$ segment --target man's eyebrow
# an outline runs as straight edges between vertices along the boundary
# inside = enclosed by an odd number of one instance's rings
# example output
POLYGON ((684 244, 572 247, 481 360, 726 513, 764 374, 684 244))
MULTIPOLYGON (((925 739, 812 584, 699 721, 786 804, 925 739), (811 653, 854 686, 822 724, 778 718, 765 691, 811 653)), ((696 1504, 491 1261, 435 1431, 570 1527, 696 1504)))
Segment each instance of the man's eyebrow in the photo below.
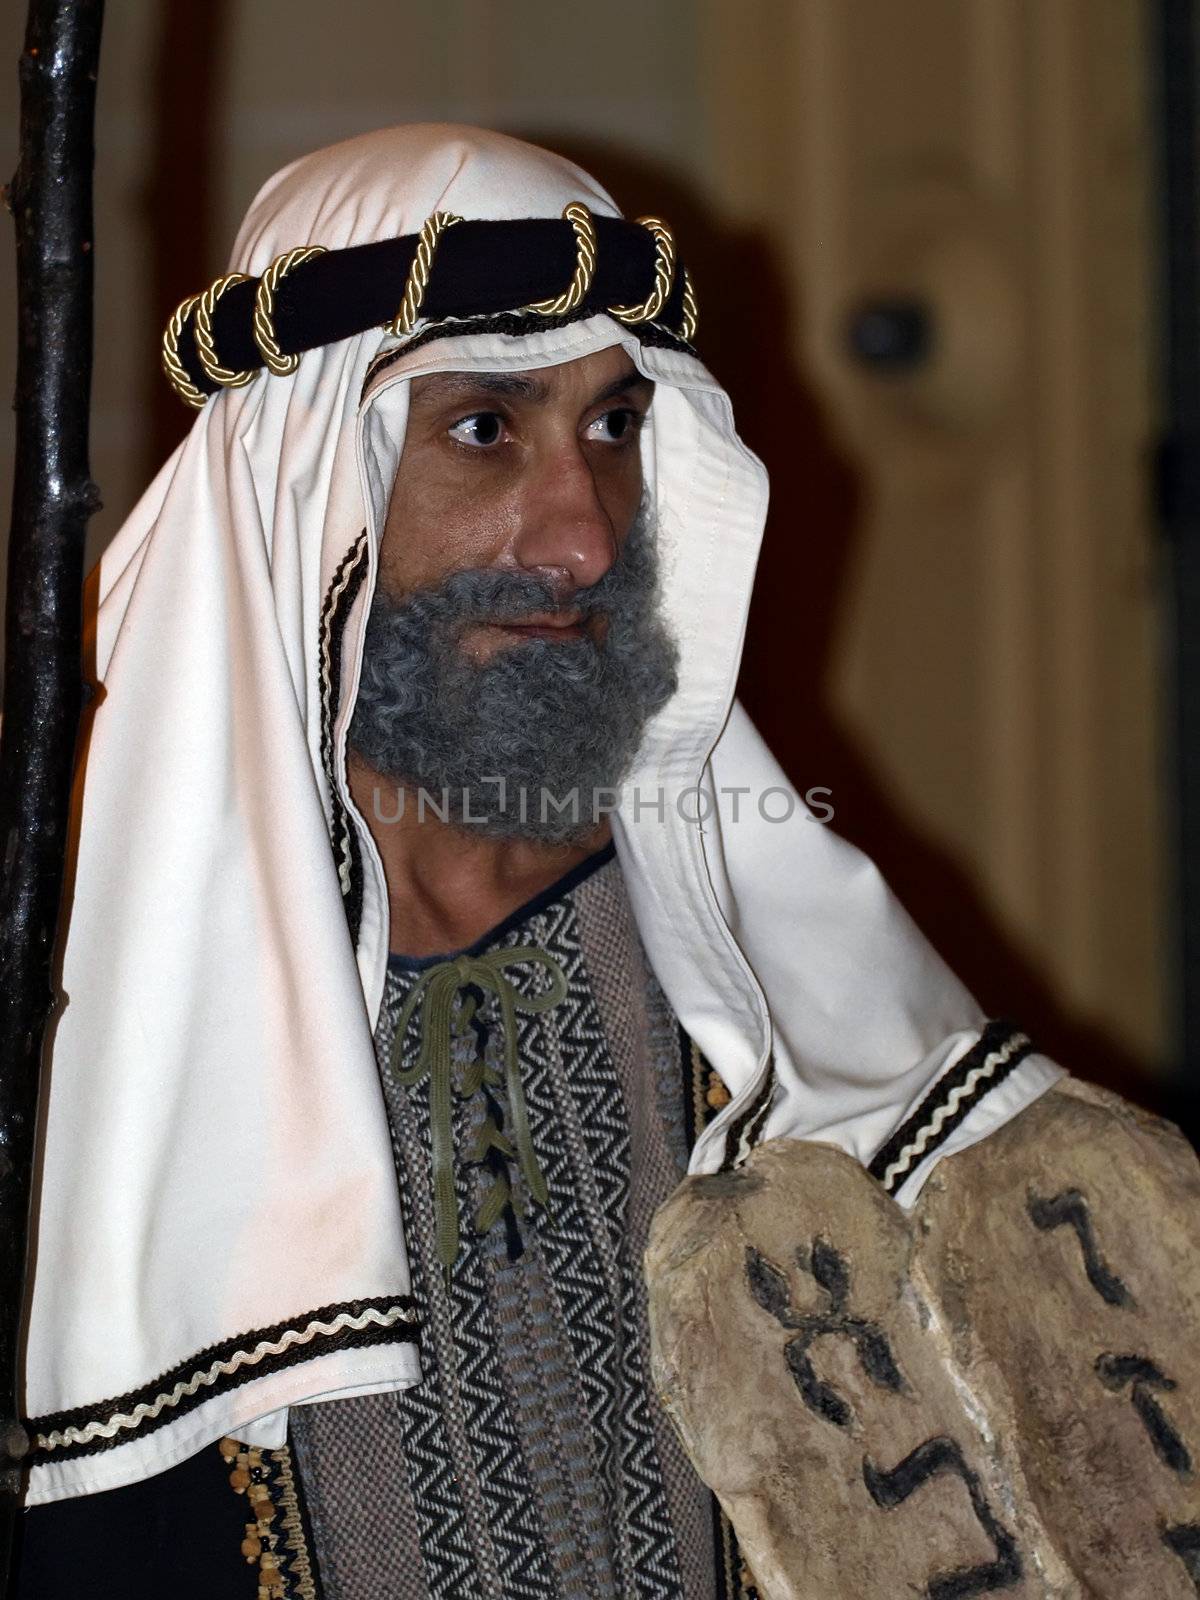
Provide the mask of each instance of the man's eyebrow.
MULTIPOLYGON (((415 402, 422 404, 436 404, 455 395, 487 394, 522 400, 536 404, 543 403, 549 398, 550 388, 544 381, 519 373, 491 373, 445 372, 425 375, 419 380, 420 388, 412 395, 415 402)), ((654 383, 633 368, 602 389, 592 400, 591 404, 599 404, 638 389, 653 390, 654 383)))
POLYGON ((632 390, 643 389, 652 392, 655 386, 653 381, 645 376, 637 369, 633 369, 610 383, 594 397, 593 405, 627 394, 632 390))
POLYGON ((414 401, 434 403, 457 394, 484 393, 525 400, 535 403, 544 402, 549 394, 548 386, 542 381, 518 373, 486 373, 447 372, 427 375, 420 380, 421 388, 413 395, 414 401))

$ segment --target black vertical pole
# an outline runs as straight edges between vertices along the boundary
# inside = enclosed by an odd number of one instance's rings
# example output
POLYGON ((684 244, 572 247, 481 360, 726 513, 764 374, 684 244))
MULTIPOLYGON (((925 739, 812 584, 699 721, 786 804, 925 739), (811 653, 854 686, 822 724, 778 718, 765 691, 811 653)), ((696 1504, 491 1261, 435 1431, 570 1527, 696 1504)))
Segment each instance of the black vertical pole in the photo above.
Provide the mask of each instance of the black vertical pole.
POLYGON ((32 1161, 44 1038, 54 998, 54 961, 63 877, 71 780, 82 697, 81 596, 87 519, 98 504, 88 465, 88 418, 92 355, 92 186, 94 111, 103 0, 31 0, 21 71, 20 165, 6 197, 15 222, 18 270, 17 440, 5 624, 5 681, 0 747, 0 1581, 7 1582, 27 1442, 19 1420, 18 1365, 26 1268, 32 1161))
POLYGON ((1165 429, 1160 459, 1159 514, 1167 542, 1168 602, 1166 675, 1171 706, 1170 759, 1174 796, 1176 1062, 1175 1115, 1194 1140, 1200 1135, 1200 47, 1195 0, 1156 0, 1157 29, 1156 72, 1160 230, 1159 337, 1165 429))

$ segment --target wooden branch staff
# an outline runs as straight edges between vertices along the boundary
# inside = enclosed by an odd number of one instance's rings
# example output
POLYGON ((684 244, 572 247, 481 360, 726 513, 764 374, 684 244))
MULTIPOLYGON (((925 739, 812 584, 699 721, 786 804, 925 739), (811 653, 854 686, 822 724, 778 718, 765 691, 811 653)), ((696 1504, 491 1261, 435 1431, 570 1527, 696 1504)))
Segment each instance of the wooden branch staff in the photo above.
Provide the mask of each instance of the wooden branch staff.
POLYGON ((7 200, 15 221, 18 269, 17 437, 5 628, 5 677, 0 749, 0 1578, 6 1585, 27 1440, 20 1423, 18 1380, 35 1132, 45 1032, 54 1001, 54 969, 73 765, 82 700, 81 593, 87 520, 99 503, 88 467, 88 428, 93 332, 92 183, 94 108, 104 0, 31 0, 21 70, 20 160, 7 200))

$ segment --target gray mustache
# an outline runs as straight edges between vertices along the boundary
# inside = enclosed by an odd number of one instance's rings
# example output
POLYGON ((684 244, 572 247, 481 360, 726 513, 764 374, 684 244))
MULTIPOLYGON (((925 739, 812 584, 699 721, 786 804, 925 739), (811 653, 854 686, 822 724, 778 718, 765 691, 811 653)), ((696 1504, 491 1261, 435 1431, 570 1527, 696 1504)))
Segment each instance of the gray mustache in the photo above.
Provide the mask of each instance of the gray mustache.
POLYGON ((446 577, 434 588, 417 591, 400 602, 411 615, 427 620, 433 626, 443 622, 482 622, 500 620, 518 620, 538 613, 557 614, 577 611, 583 619, 608 614, 614 601, 629 590, 628 576, 622 565, 624 550, 607 573, 594 584, 576 589, 566 596, 536 575, 492 569, 465 569, 446 577))

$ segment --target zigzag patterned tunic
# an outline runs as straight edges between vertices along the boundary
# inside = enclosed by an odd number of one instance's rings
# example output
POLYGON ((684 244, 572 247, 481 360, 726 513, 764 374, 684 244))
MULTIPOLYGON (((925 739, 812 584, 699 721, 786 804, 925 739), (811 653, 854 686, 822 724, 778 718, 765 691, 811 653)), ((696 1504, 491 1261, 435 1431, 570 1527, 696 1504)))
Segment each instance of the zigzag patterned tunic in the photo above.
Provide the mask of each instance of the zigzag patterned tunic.
MULTIPOLYGON (((535 945, 555 959, 567 979, 567 996, 546 1012, 519 1015, 519 1061, 532 1142, 550 1193, 545 1208, 532 1200, 506 1137, 514 1125, 499 1072, 469 1075, 472 1061, 498 1062, 503 1043, 496 996, 466 989, 455 1002, 453 1125, 460 1247, 452 1272, 438 1261, 431 1167, 429 1078, 405 1087, 388 1070, 394 1028, 405 999, 430 963, 393 958, 377 1036, 415 1290, 425 1311, 420 1353, 425 1381, 404 1393, 321 1403, 292 1410, 292 1442, 307 1500, 326 1600, 711 1600, 718 1593, 711 1498, 693 1473, 649 1388, 646 1307, 640 1265, 651 1214, 682 1177, 688 1149, 679 1028, 645 961, 611 846, 594 856, 487 936, 471 952, 535 945), (508 1195, 493 1225, 482 1234, 472 1219, 497 1184, 492 1211, 508 1195)), ((512 969, 515 988, 529 995, 546 986, 544 968, 512 969)), ((416 1056, 411 1032, 403 1061, 416 1056)))

